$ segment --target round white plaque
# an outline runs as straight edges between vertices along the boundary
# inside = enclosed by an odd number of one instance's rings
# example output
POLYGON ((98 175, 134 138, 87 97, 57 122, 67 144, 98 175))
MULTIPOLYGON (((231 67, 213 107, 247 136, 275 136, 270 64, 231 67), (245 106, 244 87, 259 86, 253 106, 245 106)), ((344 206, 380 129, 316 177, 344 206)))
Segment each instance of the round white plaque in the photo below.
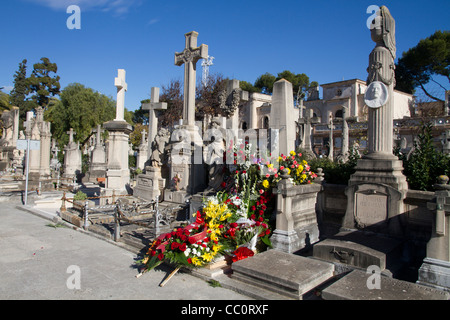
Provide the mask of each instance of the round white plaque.
POLYGON ((364 97, 366 105, 371 108, 378 108, 386 104, 388 100, 389 97, 388 88, 383 82, 378 81, 374 81, 369 85, 367 89, 364 97))

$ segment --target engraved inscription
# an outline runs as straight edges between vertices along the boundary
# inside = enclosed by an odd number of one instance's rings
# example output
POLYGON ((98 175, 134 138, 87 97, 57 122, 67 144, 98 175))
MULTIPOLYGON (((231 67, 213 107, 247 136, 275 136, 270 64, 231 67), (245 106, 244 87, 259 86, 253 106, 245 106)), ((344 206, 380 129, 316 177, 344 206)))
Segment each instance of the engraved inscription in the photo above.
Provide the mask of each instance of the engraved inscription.
POLYGON ((387 195, 378 193, 356 193, 355 212, 356 220, 358 227, 362 228, 382 222, 386 221, 388 212, 387 209, 388 198, 387 195))

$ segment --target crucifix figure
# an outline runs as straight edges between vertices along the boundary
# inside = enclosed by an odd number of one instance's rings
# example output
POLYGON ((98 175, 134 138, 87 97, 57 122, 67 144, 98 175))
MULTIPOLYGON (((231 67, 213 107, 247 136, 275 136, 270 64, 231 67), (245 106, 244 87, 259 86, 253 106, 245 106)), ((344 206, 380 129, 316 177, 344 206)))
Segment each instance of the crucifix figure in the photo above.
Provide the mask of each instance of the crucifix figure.
POLYGON ((201 59, 206 59, 208 56, 208 46, 203 44, 197 47, 197 42, 198 32, 192 31, 185 34, 186 41, 185 44, 185 49, 180 53, 175 53, 175 65, 180 66, 184 64, 185 68, 184 77, 184 93, 183 116, 183 125, 190 127, 195 126, 195 102, 196 80, 196 63, 201 59))
POLYGON ((151 87, 151 96, 150 103, 146 103, 142 105, 142 110, 149 110, 149 133, 148 142, 149 150, 151 150, 151 145, 157 134, 157 122, 158 120, 155 113, 155 110, 167 110, 167 103, 163 102, 159 102, 159 87, 151 87))
POLYGON ((115 78, 115 85, 117 89, 117 96, 116 113, 116 117, 115 121, 124 121, 124 109, 125 93, 127 90, 127 84, 125 81, 126 71, 123 69, 118 69, 118 77, 115 78))

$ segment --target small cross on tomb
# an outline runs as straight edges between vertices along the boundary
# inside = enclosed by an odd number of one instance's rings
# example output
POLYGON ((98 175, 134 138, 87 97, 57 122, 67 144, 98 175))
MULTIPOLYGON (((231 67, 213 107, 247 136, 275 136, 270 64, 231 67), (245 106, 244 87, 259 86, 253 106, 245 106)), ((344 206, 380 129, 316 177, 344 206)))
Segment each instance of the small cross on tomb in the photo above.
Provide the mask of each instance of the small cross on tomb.
POLYGON ((160 96, 158 87, 151 87, 151 98, 149 103, 142 104, 142 110, 149 110, 149 134, 148 141, 150 146, 157 134, 157 128, 158 120, 155 113, 155 110, 167 110, 167 103, 163 102, 159 102, 159 96, 160 96))
POLYGON ((124 121, 125 95, 126 90, 127 92, 127 84, 125 81, 126 71, 123 69, 118 69, 118 77, 115 78, 115 85, 117 89, 117 96, 116 113, 116 117, 115 121, 124 121))

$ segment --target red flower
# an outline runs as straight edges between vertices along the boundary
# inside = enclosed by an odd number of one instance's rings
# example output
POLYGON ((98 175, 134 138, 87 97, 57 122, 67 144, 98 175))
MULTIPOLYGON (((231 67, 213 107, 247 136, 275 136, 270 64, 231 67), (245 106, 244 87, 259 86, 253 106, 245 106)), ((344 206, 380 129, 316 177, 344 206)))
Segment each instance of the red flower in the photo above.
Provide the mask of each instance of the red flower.
POLYGON ((234 262, 245 259, 248 257, 254 256, 254 252, 246 247, 240 247, 235 251, 233 252, 235 256, 232 259, 233 263, 234 262))
POLYGON ((226 187, 226 183, 224 182, 222 182, 221 185, 222 188, 225 188, 226 187))
POLYGON ((255 205, 254 207, 253 205, 251 208, 252 211, 255 211, 256 209, 255 205))
POLYGON ((187 248, 186 243, 184 243, 179 246, 180 251, 185 252, 187 248))
POLYGON ((161 262, 164 258, 164 255, 165 254, 161 253, 158 255, 158 258, 161 262))
POLYGON ((191 237, 189 237, 188 240, 190 244, 194 244, 196 242, 195 238, 191 237))
POLYGON ((239 225, 236 223, 231 223, 230 226, 231 228, 235 228, 239 225))
POLYGON ((179 247, 179 243, 177 242, 172 242, 171 246, 171 250, 174 250, 178 248, 179 247))
POLYGON ((192 264, 192 259, 190 258, 188 258, 188 263, 191 264, 192 264))

